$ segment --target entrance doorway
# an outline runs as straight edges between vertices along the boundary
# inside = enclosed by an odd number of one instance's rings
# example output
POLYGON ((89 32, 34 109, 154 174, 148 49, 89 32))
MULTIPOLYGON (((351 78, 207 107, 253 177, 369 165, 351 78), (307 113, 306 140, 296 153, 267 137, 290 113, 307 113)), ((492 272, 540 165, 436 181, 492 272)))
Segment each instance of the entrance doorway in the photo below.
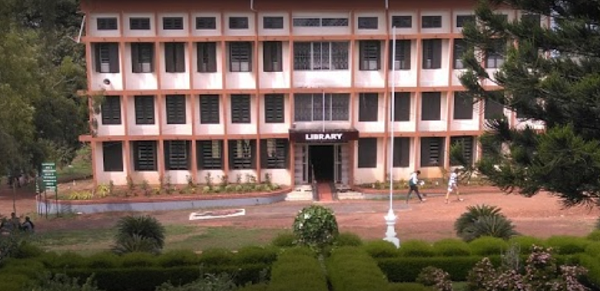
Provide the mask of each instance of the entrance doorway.
POLYGON ((315 179, 320 183, 323 182, 334 182, 335 176, 335 172, 334 168, 335 162, 334 145, 309 145, 309 159, 312 166, 312 170, 314 170, 315 179))

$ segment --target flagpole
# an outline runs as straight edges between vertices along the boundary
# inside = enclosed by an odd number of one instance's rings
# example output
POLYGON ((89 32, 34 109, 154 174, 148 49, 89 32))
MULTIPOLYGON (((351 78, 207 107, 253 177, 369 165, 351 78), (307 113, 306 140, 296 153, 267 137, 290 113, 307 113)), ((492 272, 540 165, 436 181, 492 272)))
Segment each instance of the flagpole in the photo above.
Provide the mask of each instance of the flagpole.
POLYGON ((390 107, 391 111, 390 130, 390 142, 388 154, 389 154, 389 209, 388 213, 385 217, 387 228, 385 240, 393 243, 396 247, 400 247, 400 240, 396 237, 395 226, 397 218, 393 210, 393 176, 394 138, 395 108, 395 93, 396 69, 395 65, 396 61, 396 27, 392 26, 392 53, 391 57, 392 61, 392 65, 391 98, 391 103, 390 107))

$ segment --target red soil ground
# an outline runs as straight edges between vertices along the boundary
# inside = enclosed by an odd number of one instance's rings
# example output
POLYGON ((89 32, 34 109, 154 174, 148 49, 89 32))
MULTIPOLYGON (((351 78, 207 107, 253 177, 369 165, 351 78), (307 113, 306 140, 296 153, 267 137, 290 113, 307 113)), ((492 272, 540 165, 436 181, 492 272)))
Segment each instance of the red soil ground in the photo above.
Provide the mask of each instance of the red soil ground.
MULTIPOLYGON (((396 228, 400 240, 413 239, 421 239, 433 241, 443 238, 454 237, 453 224, 469 205, 483 204, 499 206, 507 217, 511 219, 520 233, 544 238, 554 235, 570 235, 583 236, 589 234, 600 214, 600 209, 579 207, 564 209, 556 198, 544 193, 531 198, 514 195, 507 195, 499 192, 488 194, 463 194, 464 202, 453 201, 449 204, 444 204, 444 197, 431 195, 425 203, 416 203, 414 198, 408 205, 401 201, 394 201, 393 206, 398 217, 396 228)), ((216 219, 190 221, 188 218, 191 211, 197 211, 201 209, 158 212, 151 213, 165 224, 176 224, 195 225, 201 228, 207 227, 226 226, 245 228, 266 228, 289 229, 298 211, 312 202, 281 202, 276 204, 244 207, 246 211, 246 216, 216 219)), ((335 211, 340 230, 354 232, 366 239, 377 239, 383 237, 386 229, 384 218, 390 203, 386 200, 346 200, 342 201, 321 203, 335 211)), ((28 215, 33 218, 38 232, 51 231, 57 229, 73 229, 96 228, 113 226, 119 217, 128 213, 121 213, 82 215, 48 219, 36 216, 34 193, 21 188, 17 193, 15 203, 18 215, 23 216, 28 215)), ((13 210, 13 193, 4 183, 0 187, 0 214, 8 217, 13 210)))

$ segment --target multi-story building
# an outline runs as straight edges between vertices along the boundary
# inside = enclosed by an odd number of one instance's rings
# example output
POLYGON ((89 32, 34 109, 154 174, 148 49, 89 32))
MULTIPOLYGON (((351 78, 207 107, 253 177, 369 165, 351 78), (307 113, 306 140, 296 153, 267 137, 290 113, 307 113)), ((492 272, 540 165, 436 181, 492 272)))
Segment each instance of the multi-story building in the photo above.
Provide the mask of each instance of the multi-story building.
MULTIPOLYGON (((85 37, 88 68, 88 95, 104 95, 100 111, 90 116, 94 134, 80 138, 92 145, 94 178, 97 183, 125 184, 128 177, 137 182, 145 180, 154 185, 168 176, 172 183, 203 182, 208 173, 216 179, 225 174, 231 182, 239 175, 253 174, 259 181, 269 174, 274 182, 287 185, 308 184, 315 174, 318 180, 331 180, 347 186, 387 179, 391 153, 395 179, 406 179, 413 170, 420 169, 423 177, 439 177, 451 164, 448 153, 452 143, 461 142, 467 158, 475 161, 482 153, 476 137, 484 131, 485 120, 501 114, 507 115, 515 127, 525 122, 498 104, 468 101, 458 78, 464 68, 460 57, 465 48, 461 32, 464 23, 473 20, 474 0, 451 1, 427 0, 418 1, 230 0, 215 1, 199 0, 85 0, 81 4, 86 16, 85 37), (394 133, 390 134, 392 110, 394 133), (389 146, 391 137, 394 141, 393 151, 389 146)), ((482 64, 491 74, 502 64, 504 55, 499 51, 481 55, 482 64)), ((519 11, 499 9, 509 20, 523 17, 519 11)), ((527 15, 545 26, 548 21, 527 15)), ((491 82, 484 85, 491 90, 495 85, 491 82)))

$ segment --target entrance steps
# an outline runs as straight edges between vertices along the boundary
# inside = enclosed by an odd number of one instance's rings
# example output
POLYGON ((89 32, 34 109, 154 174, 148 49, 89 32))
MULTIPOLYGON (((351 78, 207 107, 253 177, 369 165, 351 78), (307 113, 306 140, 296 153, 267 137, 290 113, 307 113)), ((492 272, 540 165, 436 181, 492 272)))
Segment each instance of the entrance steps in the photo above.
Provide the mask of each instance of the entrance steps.
POLYGON ((323 202, 330 202, 334 201, 334 197, 332 189, 331 184, 330 182, 322 182, 317 184, 318 201, 323 202))
MULTIPOLYGON (((285 201, 309 201, 313 200, 312 186, 308 184, 304 185, 298 185, 289 193, 287 195, 285 201)), ((337 200, 351 200, 366 199, 363 193, 352 190, 349 186, 345 185, 337 184, 336 187, 336 192, 337 200)))

